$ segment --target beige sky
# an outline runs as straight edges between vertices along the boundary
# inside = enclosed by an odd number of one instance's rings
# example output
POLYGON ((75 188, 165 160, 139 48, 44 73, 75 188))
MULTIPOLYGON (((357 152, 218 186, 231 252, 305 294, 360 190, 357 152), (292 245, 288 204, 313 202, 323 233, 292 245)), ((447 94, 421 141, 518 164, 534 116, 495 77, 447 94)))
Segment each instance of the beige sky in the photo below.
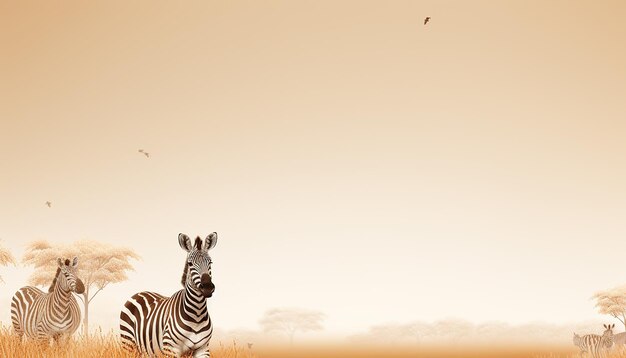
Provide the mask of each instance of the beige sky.
MULTIPOLYGON (((626 275, 619 274, 626 250, 626 105, 626 22, 626 4, 622 1, 193 1, 180 3, 161 1, 1 1, 0 6, 0 239, 20 257, 25 243, 38 238, 62 243, 85 238, 131 247, 144 257, 127 283, 110 286, 94 302, 92 323, 114 327, 121 305, 132 293, 147 289, 169 294, 178 289, 184 252, 177 245, 178 232, 204 235, 217 230, 220 240, 213 254, 216 293, 210 311, 219 328, 256 327, 257 319, 270 307, 297 306, 326 312, 329 332, 355 332, 381 322, 458 317, 478 322, 491 320, 564 322, 598 318, 590 298, 594 291, 626 283, 626 275), (149 161, 136 152, 140 147, 151 153, 149 161), (428 26, 421 26, 424 16, 433 17, 428 26)), ((10 296, 23 284, 30 269, 0 268, 7 284, 0 285, 0 320, 8 322, 10 296)))

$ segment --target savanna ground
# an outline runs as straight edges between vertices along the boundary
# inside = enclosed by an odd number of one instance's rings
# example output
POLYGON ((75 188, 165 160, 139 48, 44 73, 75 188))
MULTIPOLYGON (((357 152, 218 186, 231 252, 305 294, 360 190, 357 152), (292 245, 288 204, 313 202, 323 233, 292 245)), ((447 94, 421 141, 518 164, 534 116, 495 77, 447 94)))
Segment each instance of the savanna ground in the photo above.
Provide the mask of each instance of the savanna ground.
MULTIPOLYGON (((361 348, 349 346, 332 346, 280 347, 261 349, 249 349, 245 346, 231 342, 227 344, 215 341, 212 345, 211 356, 215 358, 380 358, 499 358, 509 357, 514 358, 530 357, 541 358, 571 358, 578 357, 578 352, 572 347, 532 347, 522 346, 514 348, 465 348, 461 347, 449 348, 414 348, 380 347, 361 348)), ((11 357, 30 358, 41 357, 86 358, 106 357, 113 358, 139 358, 139 356, 124 351, 119 344, 117 338, 114 334, 96 334, 88 339, 76 338, 63 345, 42 345, 31 342, 22 342, 13 335, 10 329, 2 328, 0 332, 0 357, 11 357)), ((614 358, 626 358, 626 352, 616 353, 609 357, 614 358)))

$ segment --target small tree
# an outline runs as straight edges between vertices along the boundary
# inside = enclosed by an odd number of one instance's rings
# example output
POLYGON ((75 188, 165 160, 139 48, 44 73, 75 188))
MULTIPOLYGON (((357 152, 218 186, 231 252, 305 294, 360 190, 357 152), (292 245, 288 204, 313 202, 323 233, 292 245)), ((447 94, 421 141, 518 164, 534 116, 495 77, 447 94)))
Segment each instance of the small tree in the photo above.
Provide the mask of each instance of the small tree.
MULTIPOLYGON (((6 265, 11 264, 15 265, 16 262, 13 256, 10 251, 1 246, 0 247, 0 266, 8 266, 6 265)), ((4 282, 4 281, 0 275, 0 282, 4 282)))
POLYGON ((54 278, 56 270, 56 258, 61 257, 67 258, 75 256, 79 258, 77 276, 83 281, 85 288, 84 292, 78 296, 84 304, 83 334, 87 337, 89 333, 89 304, 97 294, 110 284, 121 282, 128 279, 127 272, 133 270, 130 259, 139 259, 138 255, 133 251, 127 248, 115 247, 111 245, 89 240, 82 240, 70 245, 52 245, 45 241, 36 241, 28 245, 22 260, 24 264, 33 266, 35 270, 29 278, 29 282, 34 285, 49 285, 54 278))
POLYGON ((422 343, 423 339, 428 336, 433 334, 433 328, 431 324, 419 321, 416 321, 411 323, 404 325, 404 328, 409 336, 411 336, 418 344, 422 343))
POLYGON ((626 286, 622 286, 603 291, 598 292, 592 296, 596 301, 595 307, 598 308, 600 313, 610 315, 617 319, 626 327, 626 286))
POLYGON ((440 339, 452 343, 459 343, 462 339, 466 338, 471 335, 474 329, 474 325, 469 322, 461 320, 455 319, 445 319, 433 323, 432 328, 432 332, 440 339))
POLYGON ((297 331, 304 332, 321 330, 323 329, 322 322, 325 315, 321 312, 295 308, 276 308, 267 311, 259 321, 259 323, 265 332, 271 332, 276 331, 286 333, 290 340, 292 345, 294 336, 297 331))

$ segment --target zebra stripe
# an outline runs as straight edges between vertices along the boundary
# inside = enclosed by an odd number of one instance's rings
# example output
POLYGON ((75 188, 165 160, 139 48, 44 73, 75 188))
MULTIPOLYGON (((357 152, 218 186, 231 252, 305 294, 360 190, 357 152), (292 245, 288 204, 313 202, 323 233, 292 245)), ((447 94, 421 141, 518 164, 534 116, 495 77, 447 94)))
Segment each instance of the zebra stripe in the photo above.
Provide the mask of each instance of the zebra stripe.
POLYGON ((589 334, 582 336, 582 337, 574 333, 573 343, 580 348, 580 356, 582 357, 584 353, 589 353, 593 357, 601 357, 613 346, 614 340, 612 329, 614 328, 615 324, 609 325, 604 325, 605 330, 603 335, 589 334))
POLYGON ((79 328, 81 317, 81 312, 72 292, 80 294, 85 291, 82 281, 76 275, 77 257, 71 264, 69 259, 62 261, 59 257, 57 271, 54 280, 47 293, 33 286, 22 287, 14 294, 11 304, 11 319, 14 330, 20 338, 24 336, 38 340, 48 340, 52 338, 57 342, 62 338, 67 339, 79 328))
POLYGON ((196 358, 201 357, 210 358, 209 347, 209 342, 213 332, 213 327, 206 304, 207 298, 212 296, 215 288, 211 278, 211 259, 207 252, 214 247, 217 241, 217 233, 211 233, 204 242, 197 236, 193 245, 189 237, 183 234, 179 234, 179 244, 188 254, 182 279, 183 289, 168 297, 152 292, 141 292, 134 295, 126 302, 120 314, 120 333, 122 345, 128 350, 137 350, 142 353, 153 355, 163 354, 167 356, 179 357, 183 355, 192 354, 196 358))

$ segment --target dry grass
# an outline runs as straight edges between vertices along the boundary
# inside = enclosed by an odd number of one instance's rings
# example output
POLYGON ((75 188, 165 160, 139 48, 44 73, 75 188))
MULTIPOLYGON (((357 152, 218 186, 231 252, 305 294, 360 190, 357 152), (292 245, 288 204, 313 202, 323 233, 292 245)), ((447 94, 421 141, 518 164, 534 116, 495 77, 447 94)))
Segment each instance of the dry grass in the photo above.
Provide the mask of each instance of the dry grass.
POLYGON ((547 348, 543 347, 537 348, 532 347, 511 349, 494 347, 470 348, 466 347, 446 348, 408 348, 380 347, 374 348, 328 347, 318 348, 311 347, 294 350, 281 349, 262 351, 257 352, 259 358, 525 358, 529 357, 538 358, 571 358, 578 357, 573 350, 560 348, 547 348))
MULTIPOLYGON (((517 346, 513 348, 508 348, 495 346, 489 347, 465 347, 459 346, 452 348, 437 347, 423 348, 401 348, 390 346, 382 346, 366 348, 344 347, 302 347, 291 350, 285 348, 255 352, 257 358, 580 358, 578 348, 573 346, 554 346, 550 347, 545 345, 536 347, 524 346, 517 346)), ((602 358, 626 358, 626 349, 619 350, 615 349, 612 353, 602 358)), ((588 354, 583 358, 591 358, 588 354)))
MULTIPOLYGON (((82 358, 98 358, 102 357, 113 358, 139 358, 139 355, 129 353, 122 349, 116 336, 112 333, 107 335, 97 334, 87 339, 73 339, 66 343, 57 345, 40 344, 30 341, 22 342, 8 329, 5 328, 0 330, 0 357, 39 358, 39 357, 82 358)), ((249 350, 233 345, 227 346, 219 344, 214 344, 211 351, 211 356, 217 358, 256 358, 249 350)))
MULTIPOLYGON (((528 357, 537 358, 574 358, 579 356, 575 347, 521 347, 505 349, 496 347, 470 348, 465 347, 447 348, 412 348, 380 347, 358 348, 354 346, 313 346, 292 348, 282 347, 250 350, 243 346, 232 343, 226 345, 215 341, 212 345, 211 356, 215 358, 390 358, 524 358, 528 357)), ((140 358, 121 349, 117 337, 113 334, 97 334, 88 339, 74 339, 65 344, 57 345, 44 345, 33 342, 21 342, 13 335, 9 329, 0 329, 0 357, 36 358, 40 357, 85 358, 107 357, 112 358, 140 358)), ((626 352, 616 352, 609 358, 626 358, 626 352)))

